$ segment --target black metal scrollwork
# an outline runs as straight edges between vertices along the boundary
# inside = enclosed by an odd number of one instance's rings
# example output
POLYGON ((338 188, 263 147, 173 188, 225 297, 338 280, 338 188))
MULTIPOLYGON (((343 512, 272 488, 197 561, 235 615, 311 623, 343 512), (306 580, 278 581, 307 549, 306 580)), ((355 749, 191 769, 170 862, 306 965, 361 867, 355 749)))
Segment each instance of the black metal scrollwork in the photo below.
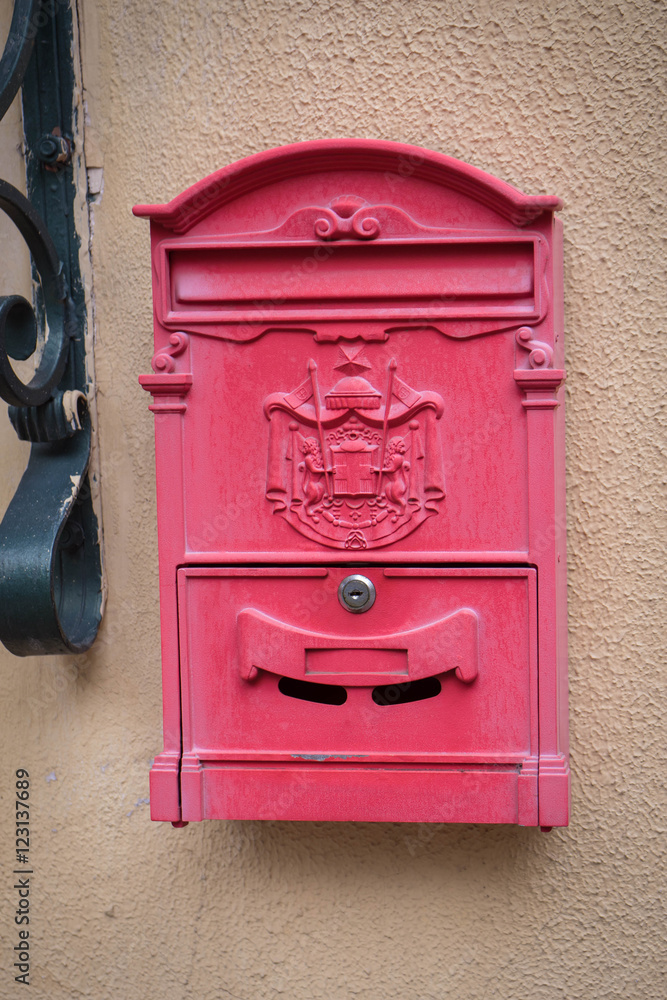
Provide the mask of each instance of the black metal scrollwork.
POLYGON ((9 404, 9 417, 19 437, 32 443, 27 469, 0 525, 0 639, 16 656, 86 651, 95 639, 101 617, 101 572, 99 528, 93 507, 88 471, 91 445, 91 425, 87 407, 83 288, 78 271, 77 239, 72 220, 73 182, 66 169, 70 157, 63 155, 45 161, 43 119, 49 120, 49 139, 55 136, 65 151, 71 148, 60 127, 71 122, 73 74, 71 64, 71 9, 62 3, 46 5, 36 0, 16 0, 10 33, 0 64, 0 114, 2 118, 23 82, 24 126, 28 148, 28 192, 38 199, 58 238, 53 240, 44 217, 15 187, 0 179, 0 207, 14 223, 30 249, 34 277, 40 281, 40 308, 36 310, 22 295, 0 296, 0 394, 9 404), (41 347, 41 356, 29 383, 22 382, 11 363, 33 357, 41 347))
POLYGON ((23 297, 15 295, 0 298, 0 395, 13 406, 38 406, 48 401, 63 376, 67 363, 69 340, 73 333, 73 304, 68 299, 65 277, 55 246, 39 215, 25 197, 10 184, 0 179, 0 207, 13 221, 28 245, 35 267, 40 277, 48 328, 41 360, 35 375, 27 386, 19 379, 11 365, 10 359, 25 360, 33 354, 37 346, 37 323, 32 307, 23 297))
POLYGON ((32 53, 36 32, 37 15, 41 7, 39 0, 15 0, 12 20, 8 37, 0 63, 0 119, 2 119, 10 106, 21 85, 32 53))

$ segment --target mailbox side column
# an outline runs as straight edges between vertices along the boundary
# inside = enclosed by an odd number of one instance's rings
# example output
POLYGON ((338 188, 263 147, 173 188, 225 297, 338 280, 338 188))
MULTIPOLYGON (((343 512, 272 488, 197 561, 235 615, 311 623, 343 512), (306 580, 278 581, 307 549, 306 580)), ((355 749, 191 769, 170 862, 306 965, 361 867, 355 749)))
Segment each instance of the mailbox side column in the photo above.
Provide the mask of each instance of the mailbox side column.
POLYGON ((539 822, 541 826, 567 825, 569 810, 569 771, 565 748, 560 745, 561 714, 568 712, 562 697, 562 675, 567 670, 562 658, 561 632, 566 626, 563 607, 558 594, 559 527, 562 523, 564 512, 560 510, 560 494, 553 487, 562 478, 557 467, 556 430, 556 409, 562 406, 565 372, 561 369, 542 368, 515 371, 514 377, 524 393, 523 405, 526 411, 528 442, 530 559, 538 568, 539 704, 539 822))
MULTIPOLYGON (((155 320, 155 352, 151 364, 155 374, 140 376, 139 383, 154 397, 149 409, 155 414, 155 443, 159 557, 159 581, 163 696, 163 751, 156 756, 150 774, 150 797, 151 819, 175 822, 181 821, 180 775, 182 748, 182 725, 176 572, 185 555, 185 514, 183 490, 183 422, 187 407, 186 398, 194 378, 189 370, 189 337, 181 332, 169 334, 155 320)), ((154 302, 162 293, 159 273, 154 269, 154 302)), ((153 232, 153 254, 160 236, 153 232)))

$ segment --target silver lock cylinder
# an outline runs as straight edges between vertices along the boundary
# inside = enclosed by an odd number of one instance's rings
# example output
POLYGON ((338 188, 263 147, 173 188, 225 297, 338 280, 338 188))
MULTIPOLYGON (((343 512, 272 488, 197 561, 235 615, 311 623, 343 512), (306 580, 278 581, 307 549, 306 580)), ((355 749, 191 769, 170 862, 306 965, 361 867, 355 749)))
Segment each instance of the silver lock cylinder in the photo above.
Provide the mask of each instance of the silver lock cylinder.
POLYGON ((344 578, 339 585, 338 592, 339 601, 345 609, 353 613, 361 613, 369 610, 375 602, 376 594, 375 587, 371 580, 362 575, 351 575, 344 578))

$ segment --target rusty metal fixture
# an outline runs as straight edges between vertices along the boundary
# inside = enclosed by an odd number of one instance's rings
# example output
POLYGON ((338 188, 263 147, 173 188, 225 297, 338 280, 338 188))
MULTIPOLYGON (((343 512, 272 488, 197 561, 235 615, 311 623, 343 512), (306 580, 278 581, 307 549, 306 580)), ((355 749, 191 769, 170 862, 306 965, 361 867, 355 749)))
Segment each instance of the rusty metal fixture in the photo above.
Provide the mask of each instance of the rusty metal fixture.
POLYGON ((43 164, 45 169, 56 172, 71 162, 72 150, 73 146, 71 140, 61 135, 59 128, 55 128, 51 133, 44 134, 37 144, 35 152, 37 157, 43 164))

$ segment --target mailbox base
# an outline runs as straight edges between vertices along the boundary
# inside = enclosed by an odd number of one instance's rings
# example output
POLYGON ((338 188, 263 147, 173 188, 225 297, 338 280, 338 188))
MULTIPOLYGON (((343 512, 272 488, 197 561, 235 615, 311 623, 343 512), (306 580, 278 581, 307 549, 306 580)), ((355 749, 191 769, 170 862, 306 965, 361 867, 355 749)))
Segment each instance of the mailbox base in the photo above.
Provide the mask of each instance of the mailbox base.
POLYGON ((182 775, 182 816, 183 820, 236 819, 451 823, 507 823, 523 825, 538 825, 537 774, 522 778, 521 767, 508 765, 482 766, 478 768, 398 766, 361 766, 353 764, 254 765, 205 762, 199 765, 192 761, 184 764, 182 775))
POLYGON ((183 762, 182 771, 176 761, 159 756, 151 772, 151 819, 182 824, 203 819, 452 823, 499 823, 548 828, 569 825, 569 769, 565 760, 546 762, 538 778, 539 764, 533 760, 523 765, 485 765, 480 767, 368 765, 349 763, 260 764, 201 761, 190 755, 183 762))
POLYGON ((150 772, 150 793, 151 819, 159 821, 175 822, 181 819, 180 804, 180 754, 165 752, 156 757, 150 772))

